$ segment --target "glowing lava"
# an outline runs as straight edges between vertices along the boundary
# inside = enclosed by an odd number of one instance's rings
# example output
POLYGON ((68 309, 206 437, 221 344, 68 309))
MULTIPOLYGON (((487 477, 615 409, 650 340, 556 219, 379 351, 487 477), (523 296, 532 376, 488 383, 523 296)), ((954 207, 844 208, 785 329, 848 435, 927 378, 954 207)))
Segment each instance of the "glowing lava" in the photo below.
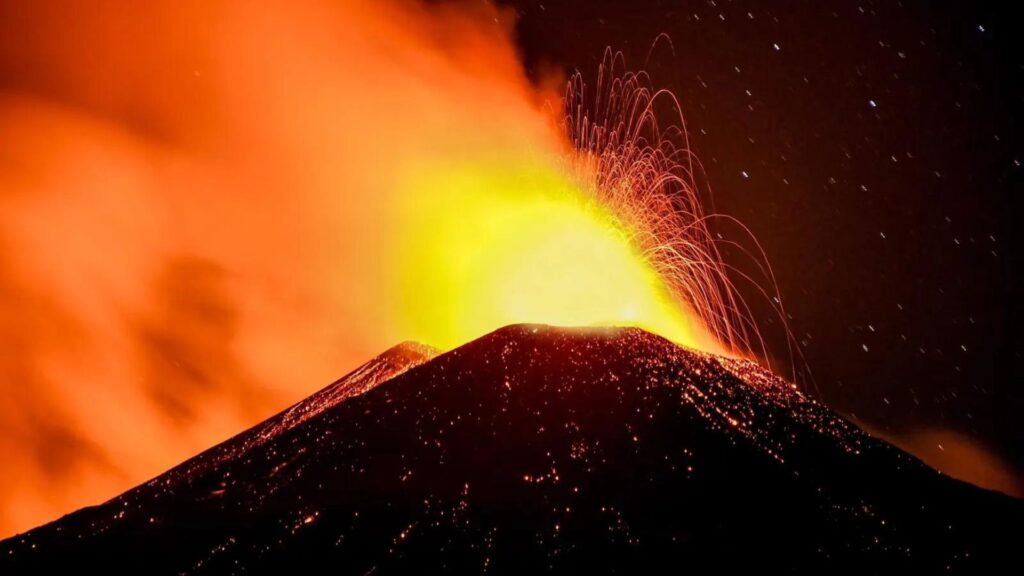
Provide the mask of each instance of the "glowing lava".
POLYGON ((407 196, 400 209, 402 237, 392 246, 401 319, 407 323, 403 330, 410 338, 448 349, 502 326, 525 321, 574 326, 614 324, 639 326, 691 347, 722 353, 720 345, 672 297, 670 291, 648 261, 632 245, 630 232, 611 212, 586 195, 559 167, 532 158, 488 168, 479 165, 434 167, 411 172, 406 182, 407 196))
MULTIPOLYGON (((560 145, 453 159, 426 158, 407 164, 398 176, 395 216, 387 263, 394 276, 384 283, 396 292, 390 298, 402 338, 410 338, 449 349, 509 323, 537 323, 576 326, 613 324, 638 326, 686 346, 722 355, 748 356, 762 341, 722 257, 708 221, 727 217, 705 213, 697 183, 699 164, 690 151, 678 102, 670 92, 653 89, 646 75, 616 69, 620 58, 608 50, 591 90, 579 74, 571 79, 562 102, 560 145), (677 123, 660 127, 655 107, 662 102, 675 111, 677 123)), ((752 258, 772 286, 770 265, 755 252, 752 258)), ((780 303, 776 310, 785 325, 780 303)))

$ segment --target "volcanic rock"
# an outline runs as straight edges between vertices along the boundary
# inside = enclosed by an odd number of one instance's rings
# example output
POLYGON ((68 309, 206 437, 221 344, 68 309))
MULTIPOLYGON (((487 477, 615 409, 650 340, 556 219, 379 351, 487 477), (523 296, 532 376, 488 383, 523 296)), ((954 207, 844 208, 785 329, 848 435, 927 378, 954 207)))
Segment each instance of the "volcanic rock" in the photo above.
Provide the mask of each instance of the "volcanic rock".
POLYGON ((443 354, 410 343, 398 346, 293 407, 102 505, 79 510, 47 525, 0 542, 0 573, 265 574, 603 573, 690 572, 891 573, 982 572, 1022 565, 1018 544, 1024 540, 1024 502, 946 477, 892 446, 865 433, 796 388, 751 362, 717 357, 685 349, 639 329, 568 329, 516 324, 443 354))

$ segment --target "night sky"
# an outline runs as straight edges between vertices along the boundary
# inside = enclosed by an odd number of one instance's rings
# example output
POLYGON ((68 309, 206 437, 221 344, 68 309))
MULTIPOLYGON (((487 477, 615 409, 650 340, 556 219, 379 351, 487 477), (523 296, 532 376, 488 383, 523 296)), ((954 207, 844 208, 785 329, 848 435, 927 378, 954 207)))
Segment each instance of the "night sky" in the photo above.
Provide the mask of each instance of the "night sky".
MULTIPOLYGON (((532 75, 553 67, 580 71, 593 79, 605 46, 622 51, 630 68, 646 67, 656 85, 670 89, 680 98, 695 152, 704 165, 715 211, 734 216, 749 226, 766 251, 813 381, 807 381, 830 406, 882 433, 901 434, 931 428, 953 429, 995 449, 1019 469, 1024 469, 1023 380, 1019 289, 1021 200, 1019 184, 1024 160, 1017 133, 1022 61, 1014 42, 1013 16, 970 2, 678 2, 656 1, 607 2, 515 1, 520 44, 532 75), (650 49, 655 38, 664 31, 672 40, 650 49)), ((770 308, 747 286, 746 297, 756 305, 774 357, 785 358, 785 338, 770 328, 770 308)), ((726 258, 744 267, 735 252, 726 258)))

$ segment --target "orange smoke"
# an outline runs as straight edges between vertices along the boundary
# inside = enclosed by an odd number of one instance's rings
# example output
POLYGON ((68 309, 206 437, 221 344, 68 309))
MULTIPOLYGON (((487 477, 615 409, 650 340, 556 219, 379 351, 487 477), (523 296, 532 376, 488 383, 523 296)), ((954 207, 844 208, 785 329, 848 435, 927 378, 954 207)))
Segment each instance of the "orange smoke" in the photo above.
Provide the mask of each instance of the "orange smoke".
POLYGON ((381 258, 389 212, 402 178, 424 161, 553 153, 563 146, 542 109, 543 95, 525 79, 511 41, 512 16, 477 2, 460 6, 387 2, 245 2, 82 2, 4 3, 0 9, 0 333, 3 406, 0 410, 0 537, 114 495, 297 399, 396 342, 412 337, 394 320, 386 298, 394 273, 381 258))

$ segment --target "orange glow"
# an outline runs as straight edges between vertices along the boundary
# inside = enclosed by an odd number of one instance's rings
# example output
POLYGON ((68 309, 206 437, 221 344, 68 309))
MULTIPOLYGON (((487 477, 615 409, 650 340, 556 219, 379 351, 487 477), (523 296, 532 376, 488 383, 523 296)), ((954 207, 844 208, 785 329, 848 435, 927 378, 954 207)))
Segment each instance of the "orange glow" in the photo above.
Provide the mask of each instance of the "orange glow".
POLYGON ((13 533, 114 495, 295 401, 396 342, 412 338, 450 347, 511 321, 638 324, 694 346, 717 351, 717 342, 686 311, 634 243, 626 223, 598 204, 566 157, 570 144, 544 104, 559 101, 560 91, 545 91, 526 80, 511 40, 512 15, 480 3, 342 2, 194 2, 100 3, 81 0, 52 5, 5 2, 0 9, 0 366, 4 374, 0 415, 0 536, 13 533))
POLYGON ((398 320, 411 338, 448 349, 507 324, 538 321, 557 325, 582 326, 601 324, 637 325, 689 346, 720 352, 718 344, 671 296, 659 275, 631 243, 629 231, 610 212, 579 190, 572 180, 556 167, 524 158, 496 165, 446 166, 411 172, 404 190, 411 197, 402 202, 393 253, 398 320))
POLYGON ((1024 498, 1024 481, 1011 465, 984 443, 965 434, 949 429, 926 429, 902 433, 887 432, 873 429, 863 424, 859 423, 869 433, 913 454, 927 464, 949 476, 986 488, 999 491, 1018 498, 1024 498))

